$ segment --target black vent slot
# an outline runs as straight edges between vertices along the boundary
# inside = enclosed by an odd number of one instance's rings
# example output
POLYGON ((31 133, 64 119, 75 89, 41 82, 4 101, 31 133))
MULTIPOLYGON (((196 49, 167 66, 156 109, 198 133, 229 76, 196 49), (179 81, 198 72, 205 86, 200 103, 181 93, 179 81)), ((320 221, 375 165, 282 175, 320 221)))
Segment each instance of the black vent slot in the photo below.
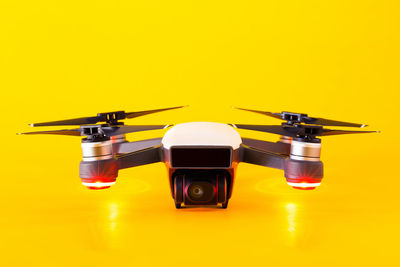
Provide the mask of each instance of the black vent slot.
POLYGON ((197 148, 189 147, 172 147, 171 150, 171 164, 173 168, 229 168, 231 165, 231 155, 232 150, 229 148, 213 148, 195 147, 197 148))

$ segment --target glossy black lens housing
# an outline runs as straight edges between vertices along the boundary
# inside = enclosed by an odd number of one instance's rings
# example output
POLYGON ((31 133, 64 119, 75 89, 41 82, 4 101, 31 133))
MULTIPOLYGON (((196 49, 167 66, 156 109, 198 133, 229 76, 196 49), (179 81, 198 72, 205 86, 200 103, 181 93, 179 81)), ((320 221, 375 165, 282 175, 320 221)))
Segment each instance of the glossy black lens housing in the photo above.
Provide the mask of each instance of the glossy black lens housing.
POLYGON ((214 170, 204 169, 178 169, 172 174, 171 185, 176 207, 180 208, 181 205, 190 206, 200 206, 217 205, 221 203, 226 205, 229 198, 229 187, 231 183, 229 171, 221 169, 214 170))
POLYGON ((214 190, 214 186, 210 183, 208 182, 200 181, 198 182, 192 182, 189 186, 187 190, 187 194, 192 201, 196 201, 207 202, 211 200, 214 196, 215 194, 214 190))
POLYGON ((171 150, 171 164, 173 168, 229 168, 231 165, 231 157, 232 151, 230 148, 224 147, 209 148, 205 147, 192 147, 188 148, 184 147, 172 147, 171 150))

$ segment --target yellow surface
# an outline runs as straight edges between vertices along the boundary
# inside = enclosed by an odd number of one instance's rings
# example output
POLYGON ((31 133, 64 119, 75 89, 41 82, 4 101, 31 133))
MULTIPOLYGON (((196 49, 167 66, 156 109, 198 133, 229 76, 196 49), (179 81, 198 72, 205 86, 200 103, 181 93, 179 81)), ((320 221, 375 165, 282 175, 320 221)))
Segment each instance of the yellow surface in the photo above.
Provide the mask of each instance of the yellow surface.
MULTIPOLYGON (((398 154, 400 62, 399 1, 51 1, 42 1, 1 1, 0 6, 0 38, 1 152, 0 227, 0 266, 399 266, 400 183, 398 154), (122 109, 130 111, 171 106, 189 104, 189 108, 139 118, 129 123, 174 123, 198 120, 245 123, 280 123, 275 119, 229 109, 233 106, 274 111, 291 110, 334 119, 366 123, 373 129, 382 130, 381 134, 326 137, 323 141, 323 156, 325 175, 322 186, 314 191, 297 191, 286 185, 281 171, 244 164, 240 165, 232 199, 228 209, 193 209, 175 210, 169 191, 165 167, 161 163, 121 171, 117 184, 108 191, 91 191, 81 186, 78 174, 78 164, 81 158, 79 138, 56 136, 15 136, 16 132, 31 130, 27 123, 69 118, 122 109)), ((128 135, 130 140, 161 136, 163 131, 128 135)), ((275 140, 276 136, 242 131, 244 136, 275 140)))

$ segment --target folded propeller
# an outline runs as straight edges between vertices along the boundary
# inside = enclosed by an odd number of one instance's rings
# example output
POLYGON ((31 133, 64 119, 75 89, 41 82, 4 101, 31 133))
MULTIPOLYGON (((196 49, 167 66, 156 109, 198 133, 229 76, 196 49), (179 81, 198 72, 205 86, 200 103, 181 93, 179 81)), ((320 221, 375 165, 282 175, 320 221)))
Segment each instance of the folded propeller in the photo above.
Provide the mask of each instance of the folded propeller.
POLYGON ((52 126, 75 125, 80 125, 80 128, 72 129, 55 130, 47 131, 42 131, 19 133, 28 135, 39 134, 49 134, 75 136, 87 136, 87 139, 91 140, 98 139, 135 132, 162 129, 166 128, 170 125, 124 125, 124 123, 118 120, 133 118, 154 113, 185 107, 183 106, 169 108, 132 112, 119 111, 106 113, 98 113, 97 116, 91 117, 85 117, 56 121, 39 123, 29 124, 33 127, 40 126, 52 126), (95 124, 103 121, 104 124, 95 124))
POLYGON ((176 109, 184 107, 185 106, 176 106, 178 107, 173 107, 161 109, 148 110, 144 111, 130 112, 120 111, 104 113, 98 113, 97 116, 89 117, 85 117, 63 120, 29 124, 33 127, 40 126, 55 126, 74 125, 78 125, 95 124, 101 122, 106 123, 110 125, 120 125, 124 124, 118 121, 120 120, 134 118, 141 116, 150 114, 169 110, 176 109))
POLYGON ((88 136, 88 139, 93 139, 102 137, 106 136, 110 137, 112 136, 121 135, 129 133, 142 131, 162 129, 166 128, 170 125, 126 125, 110 126, 105 124, 103 125, 96 125, 82 126, 79 128, 73 129, 69 129, 46 131, 42 131, 19 133, 27 135, 42 134, 66 135, 71 136, 88 136))
POLYGON ((247 109, 237 108, 236 109, 253 112, 261 114, 280 119, 286 121, 280 125, 258 125, 236 124, 231 124, 235 127, 241 129, 253 130, 297 138, 308 140, 315 139, 316 136, 322 136, 346 134, 365 133, 376 133, 379 131, 362 131, 344 130, 326 129, 322 127, 325 126, 359 127, 362 128, 368 125, 361 124, 338 121, 321 118, 310 117, 306 114, 301 113, 285 112, 277 113, 247 109))

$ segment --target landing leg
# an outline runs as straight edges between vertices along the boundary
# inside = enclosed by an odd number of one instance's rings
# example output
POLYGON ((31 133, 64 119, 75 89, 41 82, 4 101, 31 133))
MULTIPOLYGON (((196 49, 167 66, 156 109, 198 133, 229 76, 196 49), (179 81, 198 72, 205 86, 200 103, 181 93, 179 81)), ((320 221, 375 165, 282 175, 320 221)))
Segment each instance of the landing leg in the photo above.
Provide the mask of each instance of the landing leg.
POLYGON ((222 203, 222 209, 226 209, 228 206, 228 200, 224 203, 222 203))
POLYGON ((181 207, 181 203, 175 203, 175 205, 176 209, 180 209, 181 207))

